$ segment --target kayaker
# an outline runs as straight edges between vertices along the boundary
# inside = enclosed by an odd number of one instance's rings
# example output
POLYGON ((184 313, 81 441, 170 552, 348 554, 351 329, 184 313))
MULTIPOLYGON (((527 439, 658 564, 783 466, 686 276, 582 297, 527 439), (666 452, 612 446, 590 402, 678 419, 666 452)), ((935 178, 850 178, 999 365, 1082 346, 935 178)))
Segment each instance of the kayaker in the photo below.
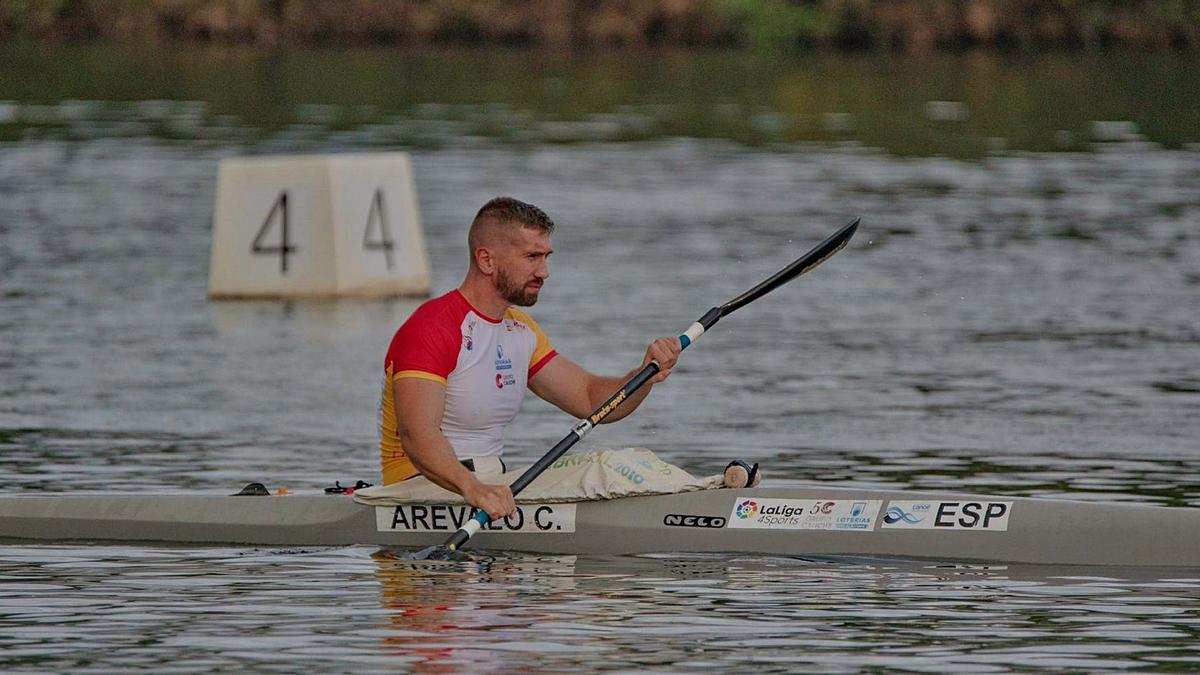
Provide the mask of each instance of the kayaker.
MULTIPOLYGON (((420 306, 398 329, 387 351, 379 417, 381 459, 384 485, 420 476, 461 495, 467 503, 486 511, 494 520, 516 512, 515 503, 509 486, 483 484, 472 472, 503 469, 502 456, 504 429, 515 418, 527 389, 577 418, 587 416, 649 361, 657 361, 662 370, 648 384, 664 381, 671 373, 681 350, 678 338, 659 338, 649 344, 641 366, 622 377, 599 377, 557 352, 535 321, 522 308, 534 305, 547 276, 554 222, 538 207, 507 196, 488 201, 475 216, 469 231, 470 265, 461 286, 420 306)), ((636 392, 603 421, 617 421, 637 408, 650 390, 649 385, 636 392)))

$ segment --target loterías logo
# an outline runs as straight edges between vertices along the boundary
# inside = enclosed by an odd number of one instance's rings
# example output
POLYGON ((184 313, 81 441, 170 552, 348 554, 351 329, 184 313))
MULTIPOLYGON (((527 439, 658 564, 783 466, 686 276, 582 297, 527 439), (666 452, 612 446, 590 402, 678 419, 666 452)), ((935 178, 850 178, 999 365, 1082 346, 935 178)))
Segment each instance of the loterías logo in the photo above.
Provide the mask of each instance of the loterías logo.
POLYGON ((752 500, 744 500, 738 504, 735 511, 737 516, 742 519, 748 519, 754 516, 758 511, 758 506, 756 502, 752 500))

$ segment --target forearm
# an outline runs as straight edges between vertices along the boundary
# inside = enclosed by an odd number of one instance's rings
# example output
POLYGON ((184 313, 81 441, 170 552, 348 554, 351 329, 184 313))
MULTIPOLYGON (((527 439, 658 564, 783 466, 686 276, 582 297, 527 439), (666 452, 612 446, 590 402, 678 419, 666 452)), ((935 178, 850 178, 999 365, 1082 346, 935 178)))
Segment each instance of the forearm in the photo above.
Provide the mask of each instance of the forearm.
POLYGON ((592 374, 565 357, 560 356, 552 360, 534 377, 530 379, 530 387, 538 395, 571 415, 582 418, 586 417, 599 408, 625 384, 639 373, 652 361, 662 364, 663 369, 649 379, 635 392, 629 393, 625 399, 603 419, 606 423, 625 418, 643 402, 655 382, 666 380, 677 360, 680 346, 677 338, 659 338, 652 343, 641 366, 620 377, 605 377, 592 374))
MULTIPOLYGON (((620 377, 611 377, 595 376, 588 386, 588 394, 591 410, 598 408, 602 405, 627 382, 641 371, 643 367, 639 367, 620 377)), ((614 410, 607 415, 602 423, 611 423, 626 417, 639 407, 649 393, 653 385, 646 384, 630 395, 614 410)))
POLYGON ((431 430, 423 432, 401 433, 401 440, 406 453, 418 471, 432 482, 443 488, 464 496, 466 491, 478 482, 477 478, 460 463, 451 445, 439 430, 431 430))

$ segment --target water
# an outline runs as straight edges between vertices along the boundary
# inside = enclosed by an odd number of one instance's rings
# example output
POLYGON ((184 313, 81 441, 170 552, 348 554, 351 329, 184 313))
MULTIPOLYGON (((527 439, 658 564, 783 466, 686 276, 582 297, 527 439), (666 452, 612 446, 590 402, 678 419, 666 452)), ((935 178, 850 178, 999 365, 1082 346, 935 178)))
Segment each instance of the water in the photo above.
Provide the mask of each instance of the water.
POLYGON ((414 566, 387 552, 350 549, 281 552, 233 549, 38 548, 35 555, 7 548, 0 552, 0 569, 15 576, 0 589, 39 601, 5 602, 5 660, 10 670, 33 666, 62 670, 150 668, 158 672, 190 672, 240 664, 257 671, 291 672, 307 663, 333 670, 452 672, 711 670, 791 673, 801 667, 839 673, 869 670, 993 673, 1014 669, 1123 670, 1180 670, 1194 662, 1200 580, 1127 578, 1090 574, 1047 576, 1038 570, 857 561, 826 562, 739 556, 585 558, 511 555, 465 563, 414 566))
MULTIPOLYGON (((988 152, 971 160, 901 154, 846 141, 777 140, 764 147, 720 133, 597 142, 493 139, 411 146, 437 293, 457 285, 465 268, 465 226, 477 206, 495 194, 513 194, 543 206, 559 222, 549 282, 534 313, 561 352, 599 372, 631 369, 651 336, 677 333, 707 309, 756 283, 856 214, 864 219, 854 244, 819 269, 724 321, 689 350, 676 372, 635 416, 590 435, 591 445, 643 445, 699 474, 718 471, 734 456, 762 462, 772 486, 806 483, 936 489, 1196 507, 1200 500, 1194 469, 1200 435, 1200 152, 1140 133, 1063 153, 988 152)), ((481 552, 468 561, 424 567, 371 547, 296 550, 58 545, 0 547, 0 665, 3 669, 188 671, 239 667, 290 672, 318 663, 339 670, 666 670, 995 672, 1032 669, 1196 670, 1200 580, 1191 573, 867 560, 786 559, 744 555, 580 557, 481 552)), ((70 136, 70 125, 20 133, 0 148, 0 471, 5 491, 233 491, 250 479, 302 490, 377 475, 374 423, 382 350, 413 304, 407 301, 209 303, 205 296, 216 162, 224 156, 275 150, 286 142, 268 128, 263 137, 70 136)), ((529 461, 568 431, 570 419, 532 398, 507 438, 512 456, 529 461)), ((321 126, 302 144, 305 150, 346 148, 341 132, 321 126)), ((26 111, 27 98, 0 85, 0 96, 26 111)))
POLYGON ((910 156, 942 155, 977 158, 998 150, 1086 150, 1092 141, 1148 140, 1172 149, 1200 144, 1200 60, 1192 53, 1001 54, 981 52, 901 59, 885 53, 797 55, 787 58, 749 53, 660 50, 565 53, 513 50, 453 50, 410 52, 383 49, 265 50, 240 47, 143 47, 112 45, 43 46, 0 43, 0 140, 156 137, 211 144, 254 144, 261 150, 288 152, 334 148, 476 146, 482 142, 507 144, 642 141, 671 137, 730 139, 757 146, 810 141, 859 143, 910 156))

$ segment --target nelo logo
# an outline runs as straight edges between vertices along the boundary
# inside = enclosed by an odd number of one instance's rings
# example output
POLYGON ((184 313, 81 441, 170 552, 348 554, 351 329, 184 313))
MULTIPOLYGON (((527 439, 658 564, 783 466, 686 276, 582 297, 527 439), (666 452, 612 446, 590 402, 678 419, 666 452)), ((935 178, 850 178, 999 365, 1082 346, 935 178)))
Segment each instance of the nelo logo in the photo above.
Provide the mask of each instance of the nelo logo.
POLYGON ((718 516, 703 516, 683 514, 669 514, 664 517, 664 525, 671 526, 693 527, 706 528, 723 528, 726 524, 726 518, 718 516))

